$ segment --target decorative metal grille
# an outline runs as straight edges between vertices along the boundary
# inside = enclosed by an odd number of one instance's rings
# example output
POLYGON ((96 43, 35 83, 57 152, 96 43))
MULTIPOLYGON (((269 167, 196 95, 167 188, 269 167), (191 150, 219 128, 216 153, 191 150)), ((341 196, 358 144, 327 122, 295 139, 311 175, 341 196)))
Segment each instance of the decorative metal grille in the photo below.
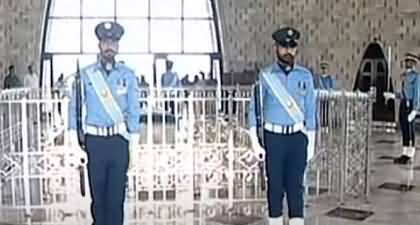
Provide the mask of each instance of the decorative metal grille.
MULTIPOLYGON (((261 161, 250 148, 249 135, 246 127, 249 101, 251 94, 251 87, 224 87, 221 92, 211 88, 177 90, 174 94, 153 91, 142 93, 140 100, 144 113, 141 119, 143 127, 139 148, 135 150, 135 164, 128 174, 126 205, 126 224, 148 224, 152 221, 164 224, 217 224, 213 219, 229 215, 256 221, 266 216, 265 191, 261 188, 265 181, 261 174, 261 161), (165 104, 172 101, 174 109, 165 108, 165 104)), ((2 115, 0 122, 0 141, 2 148, 0 155, 0 221, 9 223, 49 225, 72 224, 90 224, 90 200, 87 172, 85 166, 87 159, 85 153, 67 144, 67 99, 31 90, 18 90, 0 94, 0 107, 2 115)), ((369 188, 369 143, 372 101, 368 94, 344 92, 318 92, 318 125, 316 154, 308 166, 306 178, 307 195, 312 199, 326 193, 335 196, 343 203, 347 196, 367 196, 369 188), (321 123, 321 117, 327 113, 327 117, 321 123), (323 109, 321 102, 329 102, 323 109)))

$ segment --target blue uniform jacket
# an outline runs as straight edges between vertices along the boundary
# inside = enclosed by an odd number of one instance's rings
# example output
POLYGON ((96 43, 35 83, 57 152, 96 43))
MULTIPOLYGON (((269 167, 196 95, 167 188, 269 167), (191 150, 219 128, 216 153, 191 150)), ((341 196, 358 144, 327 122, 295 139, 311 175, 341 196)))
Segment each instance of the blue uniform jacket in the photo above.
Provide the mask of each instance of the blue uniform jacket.
POLYGON ((336 88, 336 82, 334 78, 330 75, 326 75, 328 76, 320 76, 319 81, 319 89, 324 90, 332 90, 336 88))
MULTIPOLYGON (((133 71, 123 64, 119 63, 116 63, 114 69, 107 75, 99 62, 97 62, 86 67, 80 71, 80 75, 83 86, 83 93, 84 111, 85 111, 83 120, 85 124, 100 127, 110 127, 114 125, 112 120, 103 107, 86 73, 92 69, 102 70, 104 76, 109 86, 113 96, 120 107, 124 115, 126 125, 129 133, 140 133, 140 128, 139 119, 140 115, 139 94, 139 89, 137 79, 133 71)), ((69 109, 69 129, 76 129, 76 97, 75 92, 72 91, 69 109)), ((75 86, 73 84, 73 90, 75 86)))
POLYGON ((406 72, 403 76, 403 80, 402 84, 401 93, 396 93, 396 97, 402 100, 408 100, 413 101, 413 109, 419 111, 420 111, 420 81, 418 72, 414 70, 410 70, 412 71, 406 72))
MULTIPOLYGON (((287 75, 285 74, 277 63, 273 63, 262 70, 270 76, 279 76, 281 81, 284 86, 295 100, 304 114, 304 121, 298 121, 305 123, 305 128, 308 130, 315 130, 316 124, 315 120, 316 100, 313 77, 310 71, 302 66, 298 65, 295 65, 292 71, 287 75)), ((287 112, 271 92, 262 79, 260 79, 262 84, 263 106, 263 115, 264 121, 279 125, 293 125, 294 121, 290 117, 287 112)), ((255 106, 254 97, 252 97, 248 116, 249 127, 255 127, 256 125, 255 106)), ((260 72, 259 76, 261 76, 260 72)))
POLYGON ((177 73, 173 72, 168 72, 163 73, 161 77, 161 86, 164 88, 174 88, 178 87, 179 83, 179 79, 177 73))

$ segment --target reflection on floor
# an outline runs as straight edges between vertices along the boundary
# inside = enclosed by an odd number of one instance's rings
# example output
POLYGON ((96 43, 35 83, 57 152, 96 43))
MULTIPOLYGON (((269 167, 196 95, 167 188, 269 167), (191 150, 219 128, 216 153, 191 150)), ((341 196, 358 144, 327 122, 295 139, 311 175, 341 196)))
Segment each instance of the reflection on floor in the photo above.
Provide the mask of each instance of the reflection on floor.
POLYGON ((352 224, 369 225, 416 225, 420 224, 420 182, 419 178, 420 166, 419 162, 420 154, 416 154, 416 159, 412 165, 402 166, 393 164, 393 158, 401 153, 401 143, 399 133, 394 134, 375 134, 372 141, 372 159, 371 194, 367 202, 363 203, 358 202, 354 204, 350 202, 341 207, 345 208, 356 209, 356 211, 351 213, 342 212, 333 214, 331 210, 338 207, 336 203, 325 200, 320 200, 310 205, 307 209, 307 216, 305 225, 348 225, 352 224), (349 216, 354 218, 343 219, 349 216))
MULTIPOLYGON (((307 201, 305 225, 351 225, 355 224, 366 225, 420 225, 420 179, 419 181, 420 165, 419 160, 420 154, 417 154, 415 162, 410 166, 402 166, 393 164, 392 158, 400 154, 401 145, 399 133, 395 134, 375 134, 372 140, 372 160, 371 193, 367 201, 353 201, 349 198, 344 205, 338 205, 336 199, 326 197, 307 201)), ((185 225, 195 224, 218 225, 262 225, 267 224, 265 218, 246 216, 228 218, 224 217, 209 218, 197 220, 197 217, 191 215, 190 219, 195 221, 190 223, 185 217, 185 225)), ((167 221, 153 222, 141 221, 143 222, 132 224, 151 224, 155 225, 172 224, 184 224, 180 221, 171 223, 167 221)))
MULTIPOLYGON (((401 149, 401 144, 399 133, 395 134, 375 134, 372 140, 371 194, 367 200, 362 202, 358 200, 346 199, 346 204, 342 205, 338 205, 336 198, 322 197, 315 199, 307 199, 305 225, 414 225, 420 225, 420 152, 416 155, 416 159, 412 165, 402 166, 393 164, 392 160, 394 156, 400 155, 401 149)), ((224 205, 220 205, 206 209, 199 205, 194 206, 194 210, 189 212, 182 212, 178 210, 175 202, 169 203, 166 210, 157 210, 154 206, 154 201, 146 203, 148 209, 141 214, 148 216, 142 218, 141 221, 131 221, 124 225, 266 225, 266 218, 253 216, 244 216, 228 218, 226 217, 214 217, 204 216, 204 214, 213 214, 207 210, 228 212, 228 206, 224 205), (180 219, 176 219, 181 214, 185 215, 180 219), (157 220, 154 218, 168 218, 157 220)), ((251 203, 254 205, 262 203, 251 203)), ((211 205, 211 203, 207 202, 205 203, 211 205)))

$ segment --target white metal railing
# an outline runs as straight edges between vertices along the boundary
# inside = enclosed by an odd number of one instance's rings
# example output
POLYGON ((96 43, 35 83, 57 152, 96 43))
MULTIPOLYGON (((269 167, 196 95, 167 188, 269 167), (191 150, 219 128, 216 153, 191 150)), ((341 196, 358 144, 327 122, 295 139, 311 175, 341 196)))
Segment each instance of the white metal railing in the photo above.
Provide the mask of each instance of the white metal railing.
MULTIPOLYGON (((191 224, 192 219, 202 224, 208 218, 228 213, 252 216, 266 216, 265 191, 261 188, 264 183, 260 168, 265 167, 252 151, 246 126, 249 102, 252 92, 251 87, 225 87, 219 92, 212 88, 165 90, 142 91, 139 101, 142 107, 142 134, 139 141, 139 147, 135 152, 135 165, 128 173, 126 208, 126 222, 171 221, 177 224, 191 224)), ((89 206, 90 202, 86 168, 86 154, 80 150, 67 146, 67 121, 68 99, 35 90, 20 90, 0 94, 0 105, 2 111, 0 137, 1 149, 0 156, 0 221, 21 224, 88 224, 90 220, 89 206)), ((340 203, 345 203, 348 196, 369 196, 369 143, 372 101, 368 94, 336 91, 338 92, 319 92, 317 145, 315 157, 308 167, 306 179, 309 200, 325 194, 337 197, 340 203)))

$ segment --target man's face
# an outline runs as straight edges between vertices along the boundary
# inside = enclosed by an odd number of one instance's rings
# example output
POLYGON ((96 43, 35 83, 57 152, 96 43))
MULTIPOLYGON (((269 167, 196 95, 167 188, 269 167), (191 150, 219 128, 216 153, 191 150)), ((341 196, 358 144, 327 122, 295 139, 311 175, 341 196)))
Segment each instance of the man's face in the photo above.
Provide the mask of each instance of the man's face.
POLYGON ((166 70, 168 71, 172 70, 173 64, 174 63, 166 63, 166 70))
POLYGON ((414 67, 416 63, 412 60, 405 60, 405 67, 406 69, 410 69, 414 67))
POLYGON ((295 47, 285 47, 276 44, 275 48, 276 50, 276 55, 278 59, 285 62, 290 65, 293 65, 294 63, 295 57, 297 53, 297 48, 295 47))
POLYGON ((104 39, 99 42, 100 55, 101 54, 103 58, 109 61, 114 59, 114 58, 118 52, 119 48, 119 42, 115 40, 109 39, 104 39))

